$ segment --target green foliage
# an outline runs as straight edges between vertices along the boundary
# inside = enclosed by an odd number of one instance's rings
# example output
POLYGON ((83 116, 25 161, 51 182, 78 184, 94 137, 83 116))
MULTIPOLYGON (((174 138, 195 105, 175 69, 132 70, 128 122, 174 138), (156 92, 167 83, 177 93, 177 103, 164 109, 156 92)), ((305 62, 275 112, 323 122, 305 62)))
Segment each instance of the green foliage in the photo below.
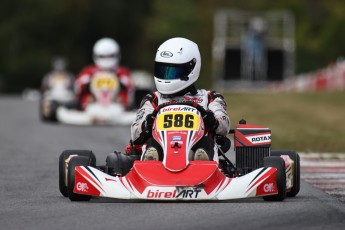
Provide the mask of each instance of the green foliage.
POLYGON ((135 63, 138 57, 144 55, 138 51, 140 38, 144 28, 142 24, 150 11, 151 6, 149 0, 105 0, 101 1, 85 0, 62 0, 58 1, 46 0, 19 0, 13 1, 5 0, 1 2, 0 13, 0 62, 0 81, 5 83, 5 92, 19 91, 25 87, 38 87, 44 74, 50 70, 52 58, 57 55, 66 56, 70 61, 70 67, 73 72, 77 73, 83 66, 92 62, 92 46, 97 39, 106 36, 115 38, 119 43, 123 51, 122 58, 124 63, 135 63))
POLYGON ((296 47, 296 73, 314 70, 323 67, 345 53, 345 32, 343 28, 345 23, 345 0, 331 0, 327 1, 317 0, 279 0, 275 1, 265 0, 245 0, 239 1, 217 0, 107 0, 62 0, 58 1, 48 0, 2 0, 0 10, 0 83, 6 84, 2 91, 9 92, 19 91, 25 87, 38 87, 42 76, 50 70, 50 60, 57 55, 63 55, 69 58, 71 70, 76 73, 85 65, 92 62, 91 51, 94 42, 101 37, 108 36, 117 40, 121 46, 122 52, 122 63, 132 68, 142 68, 152 72, 155 52, 159 44, 171 37, 179 36, 188 38, 198 43, 202 57, 202 67, 199 85, 208 88, 212 82, 212 74, 211 57, 213 34, 213 17, 216 10, 228 8, 245 10, 256 12, 271 10, 289 10, 295 15, 296 47))
POLYGON ((300 73, 322 68, 345 54, 345 32, 342 28, 345 24, 343 9, 345 9, 345 1, 341 0, 332 0, 328 1, 316 0, 308 0, 304 1, 296 0, 279 0, 275 1, 267 0, 243 0, 239 1, 217 0, 210 1, 206 0, 194 1, 189 1, 175 0, 171 1, 163 0, 154 0, 154 12, 149 21, 148 28, 151 31, 148 40, 154 41, 155 46, 152 46, 154 50, 162 41, 171 36, 183 36, 193 39, 197 42, 201 51, 202 59, 202 64, 201 75, 199 83, 200 86, 210 88, 212 81, 212 66, 211 53, 213 37, 213 18, 216 11, 222 9, 234 9, 247 10, 253 12, 258 12, 274 10, 287 10, 292 12, 295 16, 296 60, 296 73, 300 73))

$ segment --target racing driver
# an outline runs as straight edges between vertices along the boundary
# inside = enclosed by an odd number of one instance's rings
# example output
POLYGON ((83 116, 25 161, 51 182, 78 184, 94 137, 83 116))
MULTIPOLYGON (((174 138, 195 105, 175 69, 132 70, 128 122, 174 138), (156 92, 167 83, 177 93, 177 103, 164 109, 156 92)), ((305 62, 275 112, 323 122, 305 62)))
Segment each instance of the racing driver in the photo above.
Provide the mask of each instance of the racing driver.
POLYGON ((96 73, 103 71, 111 72, 118 78, 120 85, 120 91, 118 97, 121 103, 125 109, 129 109, 131 105, 133 99, 134 89, 134 85, 130 77, 130 73, 129 69, 119 65, 120 59, 120 48, 118 44, 114 39, 110 38, 102 38, 95 43, 93 49, 93 56, 94 64, 85 67, 78 75, 75 84, 76 95, 81 105, 81 109, 85 109, 88 103, 95 101, 90 90, 90 84, 91 80, 96 73))
MULTIPOLYGON (((206 110, 206 114, 203 118, 208 133, 192 148, 192 155, 190 160, 213 160, 218 159, 215 153, 217 148, 215 146, 216 136, 211 134, 220 135, 217 137, 224 137, 229 133, 230 127, 230 120, 227 114, 227 106, 222 95, 214 91, 208 91, 204 89, 197 89, 194 83, 198 80, 201 66, 201 59, 199 50, 197 44, 185 38, 171 38, 163 43, 158 49, 155 58, 154 80, 157 91, 147 94, 143 99, 137 112, 137 117, 131 127, 131 136, 134 146, 146 144, 146 147, 142 156, 142 160, 163 160, 162 149, 152 136, 152 131, 154 119, 152 115, 154 108, 163 103, 174 101, 174 102, 183 101, 191 101, 196 102, 206 110)), ((218 140, 229 140, 226 138, 221 138, 218 140)), ((228 144, 230 148, 230 140, 228 144)))

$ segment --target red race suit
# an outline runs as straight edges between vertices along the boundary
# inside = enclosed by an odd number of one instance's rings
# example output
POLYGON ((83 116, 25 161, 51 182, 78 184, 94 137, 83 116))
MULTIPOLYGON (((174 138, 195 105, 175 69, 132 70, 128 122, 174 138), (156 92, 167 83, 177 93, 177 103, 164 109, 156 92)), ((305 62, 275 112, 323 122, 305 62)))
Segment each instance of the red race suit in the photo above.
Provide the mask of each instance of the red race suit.
MULTIPOLYGON (((96 73, 100 71, 105 71, 94 65, 89 65, 84 68, 79 74, 76 79, 75 86, 75 90, 77 99, 80 103, 82 109, 85 109, 89 102, 93 101, 93 96, 90 90, 90 83, 92 78, 96 73)), ((134 85, 130 76, 130 70, 124 67, 120 66, 113 70, 112 70, 117 77, 120 83, 120 91, 116 97, 120 102, 126 109, 130 108, 131 104, 133 101, 134 85)))

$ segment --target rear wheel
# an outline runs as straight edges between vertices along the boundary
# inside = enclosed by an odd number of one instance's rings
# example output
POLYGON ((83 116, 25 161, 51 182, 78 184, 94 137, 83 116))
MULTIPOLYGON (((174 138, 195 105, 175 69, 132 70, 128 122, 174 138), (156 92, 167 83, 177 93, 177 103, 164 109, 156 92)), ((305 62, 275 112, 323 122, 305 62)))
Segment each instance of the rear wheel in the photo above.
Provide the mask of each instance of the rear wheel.
POLYGON ((64 150, 66 151, 62 152, 59 158, 59 188, 61 193, 64 197, 68 197, 67 186, 68 182, 67 177, 67 170, 66 166, 67 166, 66 160, 72 155, 81 156, 86 156, 91 158, 91 166, 95 166, 96 164, 96 158, 92 151, 86 150, 64 150))
POLYGON ((300 158, 297 152, 290 150, 272 150, 271 152, 271 156, 276 156, 287 155, 291 158, 290 159, 294 161, 293 172, 293 186, 289 192, 287 192, 287 196, 290 197, 294 197, 299 193, 300 189, 300 158))
POLYGON ((90 157, 86 156, 78 156, 71 158, 71 159, 68 165, 68 184, 67 188, 68 196, 71 201, 88 201, 92 198, 90 197, 92 196, 86 195, 77 194, 73 192, 75 183, 75 170, 76 166, 90 166, 92 160, 90 157))
POLYGON ((266 201, 282 201, 285 199, 286 195, 286 180, 285 165, 284 160, 280 157, 276 156, 273 156, 269 157, 265 157, 264 160, 264 167, 272 167, 277 169, 277 174, 276 179, 278 191, 278 194, 269 196, 265 196, 262 198, 266 201))

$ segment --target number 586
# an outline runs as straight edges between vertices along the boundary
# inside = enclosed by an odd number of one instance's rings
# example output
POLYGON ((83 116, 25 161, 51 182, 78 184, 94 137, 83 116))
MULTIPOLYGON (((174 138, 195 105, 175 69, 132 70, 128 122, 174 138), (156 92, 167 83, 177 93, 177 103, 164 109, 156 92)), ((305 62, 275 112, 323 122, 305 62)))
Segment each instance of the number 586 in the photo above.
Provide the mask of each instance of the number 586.
POLYGON ((176 115, 170 114, 166 114, 168 115, 164 115, 164 123, 163 128, 180 127, 193 128, 194 124, 194 116, 190 114, 182 115, 184 114, 174 114, 176 115))

